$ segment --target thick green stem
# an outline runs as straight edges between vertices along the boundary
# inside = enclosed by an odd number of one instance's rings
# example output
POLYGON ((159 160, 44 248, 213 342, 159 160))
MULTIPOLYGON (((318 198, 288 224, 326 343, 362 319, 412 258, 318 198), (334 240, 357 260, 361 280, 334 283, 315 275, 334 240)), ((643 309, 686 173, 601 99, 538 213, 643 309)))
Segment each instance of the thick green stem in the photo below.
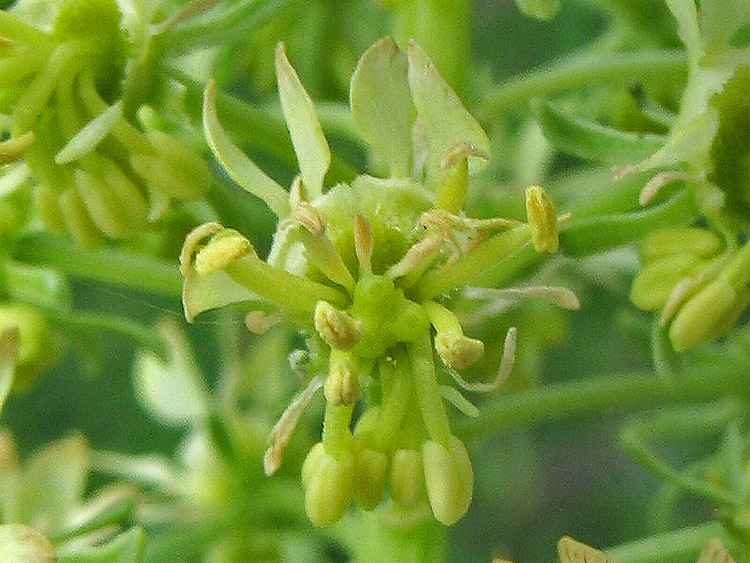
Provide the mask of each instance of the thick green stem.
POLYGON ((601 58, 586 55, 572 59, 555 66, 552 70, 535 71, 506 83, 485 95, 483 107, 476 113, 484 120, 502 113, 509 108, 516 107, 524 104, 534 97, 547 97, 585 85, 604 84, 635 79, 673 80, 685 76, 687 71, 687 63, 685 54, 678 51, 644 51, 638 52, 612 54, 601 58))
POLYGON ((501 396, 484 404, 478 418, 459 422, 455 434, 465 437, 476 436, 510 427, 563 418, 567 416, 595 413, 615 409, 623 410, 646 407, 663 404, 705 400, 731 396, 746 398, 750 395, 750 367, 745 363, 724 357, 721 365, 702 365, 686 369, 679 381, 672 383, 656 377, 651 371, 597 377, 586 380, 555 384, 501 396))
POLYGON ((85 249, 68 240, 45 233, 32 233, 18 240, 13 247, 13 257, 20 262, 50 267, 72 276, 162 295, 178 299, 181 295, 182 279, 177 265, 135 252, 107 247, 92 249, 85 249))
POLYGON ((339 405, 333 405, 327 402, 325 412, 322 439, 323 444, 326 452, 338 460, 344 452, 348 450, 350 443, 350 437, 349 424, 352 416, 353 406, 339 405))

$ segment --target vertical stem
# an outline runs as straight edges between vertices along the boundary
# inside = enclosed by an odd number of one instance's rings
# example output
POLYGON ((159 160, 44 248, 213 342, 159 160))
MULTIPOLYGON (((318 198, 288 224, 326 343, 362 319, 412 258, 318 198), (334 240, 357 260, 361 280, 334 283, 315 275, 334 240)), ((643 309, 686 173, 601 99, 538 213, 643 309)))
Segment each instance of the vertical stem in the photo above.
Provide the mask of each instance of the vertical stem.
POLYGON ((450 451, 450 437, 451 433, 447 415, 439 389, 433 359, 431 337, 429 333, 425 331, 414 343, 408 345, 407 349, 411 365, 414 388, 424 423, 430 438, 450 451))

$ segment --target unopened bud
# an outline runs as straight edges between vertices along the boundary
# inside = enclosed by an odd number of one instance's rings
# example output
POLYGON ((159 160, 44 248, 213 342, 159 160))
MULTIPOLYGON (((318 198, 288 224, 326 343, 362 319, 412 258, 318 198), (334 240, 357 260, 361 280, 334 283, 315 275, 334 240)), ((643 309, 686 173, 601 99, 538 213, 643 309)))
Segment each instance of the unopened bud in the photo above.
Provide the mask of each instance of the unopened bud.
POLYGON ((385 484, 388 466, 388 459, 385 454, 369 448, 358 449, 355 455, 354 466, 354 498, 364 510, 372 510, 381 500, 385 484))
POLYGON ((527 217, 531 232, 532 242, 536 251, 553 253, 557 251, 559 243, 559 237, 557 223, 557 218, 554 206, 551 200, 547 194, 541 187, 533 186, 526 189, 526 205, 527 217))
POLYGON ((324 395, 327 402, 333 405, 351 405, 359 398, 360 392, 360 384, 352 362, 349 358, 332 358, 330 364, 330 368, 324 384, 324 395))
POLYGON ((663 307, 676 283, 684 277, 692 273, 695 267, 702 263, 698 257, 689 253, 668 255, 646 264, 640 271, 633 280, 630 293, 630 299, 637 307, 643 310, 655 310, 663 307))
POLYGON ((322 300, 317 302, 314 313, 314 323, 317 333, 333 348, 339 350, 346 350, 350 349, 357 344, 361 335, 361 323, 345 312, 338 309, 328 302, 322 300))
POLYGON ((435 347, 438 354, 445 364, 456 369, 462 369, 471 365, 481 357, 484 351, 484 345, 482 341, 462 335, 444 334, 438 334, 435 339, 435 347))
POLYGON ((30 307, 18 304, 0 306, 0 335, 6 330, 16 328, 19 336, 13 384, 13 388, 17 390, 26 388, 45 369, 55 360, 56 352, 48 322, 42 314, 30 307))
POLYGON ((253 250, 251 243, 242 235, 237 231, 230 229, 225 229, 212 236, 208 243, 203 248, 199 250, 195 257, 195 264, 198 274, 205 276, 215 271, 221 270, 236 260, 253 250))
POLYGON ((723 249, 724 244, 721 238, 713 232, 706 229, 691 227, 674 227, 656 230, 650 233, 641 241, 639 250, 641 262, 645 264, 670 255, 685 253, 689 253, 701 258, 707 258, 715 256, 723 249))
POLYGON ((730 316, 734 322, 738 294, 730 283, 722 279, 717 279, 704 287, 681 307, 671 324, 669 331, 669 337, 676 351, 681 351, 687 349, 697 344, 714 338, 720 335, 730 316))
POLYGON ((464 444, 454 436, 450 436, 449 449, 433 441, 427 441, 423 443, 422 448, 425 482, 428 497, 433 513, 438 521, 445 525, 452 525, 466 513, 471 502, 473 491, 473 472, 470 460, 464 444))
POLYGON ((422 458, 419 451, 410 449, 400 449, 393 452, 389 477, 389 488, 391 497, 399 504, 408 508, 415 506, 423 497, 425 486, 422 458))
POLYGON ((352 452, 344 451, 337 459, 325 451, 324 447, 321 442, 311 450, 302 468, 302 478, 305 489, 305 506, 308 516, 313 524, 317 526, 326 526, 338 520, 343 514, 350 502, 354 484, 354 466, 352 452))

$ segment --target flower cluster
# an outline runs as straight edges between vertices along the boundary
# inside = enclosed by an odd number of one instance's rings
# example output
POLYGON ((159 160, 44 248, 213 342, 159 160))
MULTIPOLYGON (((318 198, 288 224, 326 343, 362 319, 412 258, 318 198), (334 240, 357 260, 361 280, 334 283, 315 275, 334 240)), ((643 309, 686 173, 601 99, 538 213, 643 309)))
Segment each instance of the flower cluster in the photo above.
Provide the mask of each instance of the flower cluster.
POLYGON ((121 239, 132 237, 151 219, 158 217, 168 206, 171 198, 182 200, 199 197, 211 183, 211 173, 198 153, 168 133, 153 129, 143 132, 131 119, 135 108, 128 108, 122 99, 127 47, 117 4, 111 0, 67 0, 59 5, 49 30, 38 29, 8 11, 0 12, 0 110, 9 115, 7 127, 11 137, 0 144, 0 163, 9 164, 25 156, 25 161, 4 171, 10 182, 20 186, 32 178, 35 208, 46 227, 55 232, 68 232, 84 245, 91 246, 100 243, 104 236, 121 239))
MULTIPOLYGON (((394 506, 406 512, 423 505, 425 495, 436 519, 449 526, 466 513, 472 497, 473 471, 465 445, 452 431, 444 400, 471 406, 456 388, 439 383, 435 357, 452 373, 473 364, 484 352, 483 342, 465 335, 458 317, 439 301, 446 292, 462 286, 504 258, 526 246, 549 252, 557 250, 557 220, 552 203, 540 187, 527 190, 528 224, 503 218, 469 219, 461 211, 471 175, 480 170, 488 157, 489 139, 417 44, 412 42, 404 53, 391 38, 382 39, 363 54, 351 80, 350 101, 354 126, 371 148, 373 166, 386 177, 363 175, 323 191, 331 154, 311 101, 279 44, 276 54, 276 70, 281 104, 301 170, 288 192, 244 156, 223 131, 216 112, 214 84, 205 89, 204 128, 212 150, 234 180, 267 203, 280 219, 268 259, 262 260, 244 235, 213 222, 200 226, 187 237, 181 258, 184 309, 189 320, 204 310, 242 301, 254 304, 247 320, 250 330, 262 330, 279 318, 276 309, 308 335, 310 383, 288 408, 272 432, 264 463, 267 474, 275 472, 299 414, 316 390, 323 386, 326 402, 322 440, 311 449, 301 470, 307 513, 315 525, 331 524, 341 516, 353 498, 367 511, 379 505, 387 487, 394 506), (365 404, 351 431, 355 408, 361 398, 365 404)), ((510 372, 515 343, 515 328, 508 331, 500 379, 510 372)))

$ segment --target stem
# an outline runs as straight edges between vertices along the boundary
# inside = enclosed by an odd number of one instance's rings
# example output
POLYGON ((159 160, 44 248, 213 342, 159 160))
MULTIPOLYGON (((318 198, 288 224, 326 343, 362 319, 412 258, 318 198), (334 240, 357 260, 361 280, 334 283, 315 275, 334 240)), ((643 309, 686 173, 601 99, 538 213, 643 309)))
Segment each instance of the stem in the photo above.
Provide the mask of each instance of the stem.
POLYGON ((181 295, 182 278, 176 265, 165 261, 138 253, 109 247, 103 247, 95 249, 85 249, 64 238, 60 238, 46 233, 32 233, 17 240, 13 250, 13 256, 16 260, 29 264, 51 267, 69 275, 99 282, 111 284, 179 299, 181 295))
POLYGON ((166 361, 169 355, 166 344, 152 328, 127 318, 95 312, 76 312, 47 310, 46 314, 58 325, 64 326, 72 331, 93 333, 103 331, 114 333, 131 340, 141 348, 148 350, 158 356, 161 360, 166 361))
POLYGON ((637 78, 641 79, 670 80, 684 76, 687 71, 687 62, 685 54, 680 51, 644 51, 640 52, 611 54, 600 58, 595 58, 587 54, 564 62, 549 70, 537 70, 503 84, 485 95, 484 106, 476 113, 484 120, 502 113, 511 107, 517 107, 536 97, 546 97, 583 86, 590 86, 597 83, 604 84, 637 78))
POLYGON ((671 403, 706 400, 730 396, 748 397, 750 393, 750 368, 747 364, 724 358, 720 367, 710 364, 688 368, 676 384, 655 377, 651 371, 595 377, 587 380, 554 384, 498 397, 484 405, 478 418, 461 422, 456 427, 456 434, 462 437, 472 437, 506 428, 542 421, 556 420, 567 416, 601 412, 612 409, 631 409, 671 403))
POLYGON ((225 9, 216 16, 211 18, 195 18, 199 21, 173 27, 164 31, 164 45, 165 49, 175 54, 183 54, 198 49, 234 41, 241 38, 256 28, 264 24, 288 4, 290 0, 257 0, 237 2, 231 8, 225 9))
POLYGON ((431 271, 424 275, 413 290, 414 300, 422 302, 470 281, 496 263, 518 249, 530 239, 530 231, 528 225, 525 224, 495 236, 484 242, 454 262, 444 267, 431 271))
POLYGON ((623 563, 680 563, 694 560, 711 537, 719 537, 723 540, 727 539, 727 534, 719 523, 714 521, 696 526, 660 534, 647 538, 626 543, 606 550, 612 561, 623 563))
POLYGON ((340 460, 343 453, 348 450, 350 434, 349 427, 353 409, 353 406, 339 405, 333 405, 327 402, 325 410, 322 438, 322 440, 325 451, 337 460, 340 460))

